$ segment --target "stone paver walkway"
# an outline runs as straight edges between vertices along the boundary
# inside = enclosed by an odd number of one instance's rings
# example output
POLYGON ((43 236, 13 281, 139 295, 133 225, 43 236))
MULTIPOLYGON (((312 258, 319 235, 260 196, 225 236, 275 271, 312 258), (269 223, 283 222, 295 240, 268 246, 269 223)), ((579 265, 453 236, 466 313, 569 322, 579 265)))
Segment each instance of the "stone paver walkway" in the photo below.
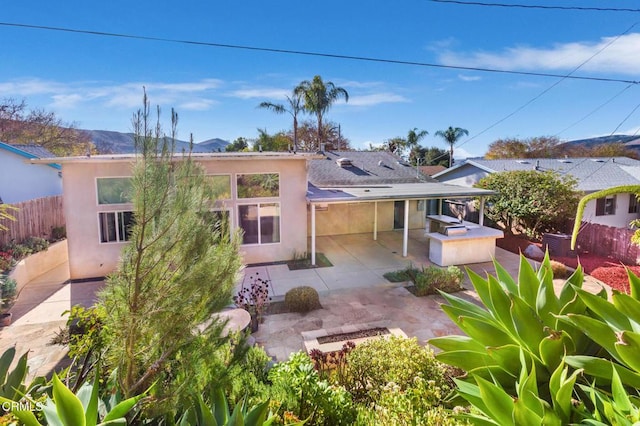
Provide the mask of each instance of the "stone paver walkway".
MULTIPOLYGON (((460 332, 438 306, 444 301, 438 296, 416 298, 399 284, 390 283, 382 277, 385 272, 404 269, 410 262, 419 267, 428 265, 428 244, 422 230, 410 232, 408 257, 402 257, 402 232, 381 232, 375 242, 370 234, 318 237, 318 251, 324 253, 335 266, 289 272, 287 265, 273 265, 247 268, 243 279, 245 283, 257 272, 263 277, 271 280, 274 300, 281 299, 289 289, 302 285, 311 285, 320 292, 323 309, 305 314, 289 313, 269 316, 254 337, 276 360, 285 360, 291 352, 301 350, 304 345, 300 332, 321 329, 328 329, 355 324, 400 328, 410 337, 416 336, 421 344, 433 337, 460 332)), ((48 344, 66 322, 66 317, 61 314, 77 303, 88 307, 95 302, 95 292, 102 287, 103 281, 68 284, 69 272, 66 264, 41 276, 26 285, 12 309, 13 321, 12 326, 0 328, 0 353, 14 345, 19 355, 29 350, 30 377, 49 374, 65 365, 66 348, 48 344)), ((496 248, 496 258, 512 275, 517 276, 519 256, 496 248)), ((494 273, 493 263, 469 264, 470 269, 484 276, 486 272, 494 273)), ((474 292, 466 291, 463 297, 474 298, 474 292)), ((466 278, 464 288, 472 288, 466 278)))

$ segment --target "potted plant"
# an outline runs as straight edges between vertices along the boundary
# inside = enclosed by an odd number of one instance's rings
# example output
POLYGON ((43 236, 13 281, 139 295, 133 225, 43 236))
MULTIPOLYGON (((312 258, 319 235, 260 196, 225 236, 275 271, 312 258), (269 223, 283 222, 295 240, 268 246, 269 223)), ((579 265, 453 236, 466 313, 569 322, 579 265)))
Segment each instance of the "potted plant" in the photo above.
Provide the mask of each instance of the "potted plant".
POLYGON ((263 320, 263 316, 268 306, 270 299, 269 293, 270 281, 259 277, 259 273, 256 273, 256 276, 250 276, 249 282, 248 286, 243 285, 237 295, 233 297, 234 304, 239 308, 245 309, 251 315, 251 332, 257 332, 259 325, 263 320))
POLYGON ((9 311, 15 302, 17 291, 17 284, 15 280, 5 275, 0 275, 0 326, 7 326, 11 324, 12 315, 9 311))

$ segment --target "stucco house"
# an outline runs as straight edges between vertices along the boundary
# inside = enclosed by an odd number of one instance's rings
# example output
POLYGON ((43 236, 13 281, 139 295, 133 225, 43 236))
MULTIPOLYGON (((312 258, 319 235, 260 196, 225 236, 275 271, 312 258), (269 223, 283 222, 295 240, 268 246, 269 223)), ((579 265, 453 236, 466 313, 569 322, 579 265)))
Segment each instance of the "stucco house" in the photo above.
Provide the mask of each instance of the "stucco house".
MULTIPOLYGON (((551 159, 547 158, 533 159, 500 159, 490 160, 479 158, 468 159, 457 165, 432 176, 440 182, 471 187, 484 177, 490 174, 504 171, 523 170, 554 171, 560 174, 573 176, 578 182, 577 189, 587 194, 593 192, 623 185, 640 185, 640 161, 625 157, 613 157, 611 158, 569 158, 551 159)), ((640 217, 640 210, 635 194, 618 194, 590 202, 586 207, 583 220, 591 223, 626 229, 631 221, 640 217)))
POLYGON ((38 145, 33 144, 21 145, 13 145, 0 142, 0 200, 5 203, 12 204, 43 197, 62 194, 61 166, 56 163, 30 164, 29 160, 34 159, 55 157, 52 153, 38 145))
MULTIPOLYGON (((214 209, 228 218, 232 228, 243 230, 241 250, 244 262, 248 264, 290 260, 297 254, 310 252, 315 260, 315 236, 370 232, 375 240, 377 232, 398 229, 404 231, 403 255, 407 254, 406 240, 408 229, 425 228, 428 213, 441 214, 443 204, 449 199, 491 195, 492 191, 443 184, 421 176, 415 169, 388 153, 363 152, 288 153, 278 152, 192 154, 193 158, 202 165, 218 189, 219 200, 214 209)), ((116 268, 120 253, 128 238, 127 226, 133 219, 133 206, 125 195, 135 158, 134 154, 58 158, 63 171, 64 208, 67 224, 70 275, 73 281, 105 276, 116 268)), ((40 165, 48 160, 32 160, 40 165)))

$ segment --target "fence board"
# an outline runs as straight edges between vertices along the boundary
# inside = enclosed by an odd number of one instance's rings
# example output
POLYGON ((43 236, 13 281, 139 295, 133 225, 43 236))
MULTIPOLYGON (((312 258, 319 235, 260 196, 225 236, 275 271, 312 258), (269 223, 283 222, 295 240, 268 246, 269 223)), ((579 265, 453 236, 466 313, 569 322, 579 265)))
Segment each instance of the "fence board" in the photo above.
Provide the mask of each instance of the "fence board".
POLYGON ((54 227, 65 226, 65 220, 63 208, 63 195, 54 196, 39 198, 19 203, 11 204, 19 210, 10 210, 8 213, 12 215, 16 220, 0 220, 0 223, 9 229, 6 231, 0 231, 0 245, 4 245, 12 240, 21 241, 31 236, 49 238, 54 227))
POLYGON ((637 264, 639 259, 640 247, 631 243, 631 238, 636 231, 624 228, 618 228, 597 224, 593 224, 583 221, 581 229, 578 235, 577 244, 580 253, 586 251, 603 256, 610 256, 630 264, 637 264))

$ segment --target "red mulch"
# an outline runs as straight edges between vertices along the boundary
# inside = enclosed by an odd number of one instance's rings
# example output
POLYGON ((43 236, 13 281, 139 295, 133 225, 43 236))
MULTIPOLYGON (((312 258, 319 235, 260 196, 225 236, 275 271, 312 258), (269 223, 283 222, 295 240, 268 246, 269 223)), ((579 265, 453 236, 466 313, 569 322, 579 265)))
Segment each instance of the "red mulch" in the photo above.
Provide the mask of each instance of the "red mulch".
MULTIPOLYGON (((613 288, 622 292, 629 293, 629 289, 627 273, 624 264, 620 261, 616 259, 597 255, 589 253, 582 253, 575 258, 551 256, 552 259, 562 263, 570 267, 575 268, 579 262, 586 273, 603 282, 613 288)), ((541 247, 541 243, 532 242, 518 236, 505 236, 505 238, 497 240, 497 246, 514 253, 518 254, 524 251, 529 244, 535 244, 541 247)), ((637 275, 640 275, 640 266, 632 265, 625 265, 637 275)))

